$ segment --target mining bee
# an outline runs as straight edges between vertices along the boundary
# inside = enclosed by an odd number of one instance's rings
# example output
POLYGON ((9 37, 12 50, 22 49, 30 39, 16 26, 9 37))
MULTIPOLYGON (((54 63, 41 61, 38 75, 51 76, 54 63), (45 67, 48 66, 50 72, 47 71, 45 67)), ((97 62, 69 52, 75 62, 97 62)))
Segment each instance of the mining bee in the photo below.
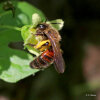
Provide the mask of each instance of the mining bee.
POLYGON ((35 34, 37 38, 38 36, 42 37, 42 41, 40 41, 37 45, 31 44, 28 45, 35 46, 33 47, 41 51, 42 52, 41 55, 34 59, 30 64, 31 68, 43 69, 48 67, 50 64, 54 63, 55 65, 55 69, 56 69, 58 73, 63 73, 65 69, 65 65, 62 55, 60 47, 60 43, 59 42, 61 39, 61 37, 58 31, 50 26, 50 25, 46 23, 42 23, 38 25, 37 24, 36 30, 36 34, 35 34))

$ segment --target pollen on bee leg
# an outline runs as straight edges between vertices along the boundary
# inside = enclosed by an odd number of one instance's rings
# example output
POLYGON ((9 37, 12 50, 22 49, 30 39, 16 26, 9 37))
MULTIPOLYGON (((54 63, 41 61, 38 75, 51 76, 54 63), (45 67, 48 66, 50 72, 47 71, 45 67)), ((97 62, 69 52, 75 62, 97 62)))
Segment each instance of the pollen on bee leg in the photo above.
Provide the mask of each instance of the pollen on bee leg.
POLYGON ((51 47, 51 44, 49 40, 44 40, 42 41, 35 46, 34 47, 34 48, 39 49, 41 50, 39 51, 42 51, 49 48, 50 45, 51 47))

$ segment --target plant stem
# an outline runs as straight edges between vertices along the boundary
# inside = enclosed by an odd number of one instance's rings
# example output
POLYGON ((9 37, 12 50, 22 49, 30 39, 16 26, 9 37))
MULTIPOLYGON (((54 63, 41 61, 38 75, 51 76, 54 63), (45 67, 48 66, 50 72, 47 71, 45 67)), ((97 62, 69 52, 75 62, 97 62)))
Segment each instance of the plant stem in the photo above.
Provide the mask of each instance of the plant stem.
POLYGON ((13 26, 1 25, 0 24, 0 28, 4 28, 11 29, 19 31, 21 31, 21 28, 13 26))

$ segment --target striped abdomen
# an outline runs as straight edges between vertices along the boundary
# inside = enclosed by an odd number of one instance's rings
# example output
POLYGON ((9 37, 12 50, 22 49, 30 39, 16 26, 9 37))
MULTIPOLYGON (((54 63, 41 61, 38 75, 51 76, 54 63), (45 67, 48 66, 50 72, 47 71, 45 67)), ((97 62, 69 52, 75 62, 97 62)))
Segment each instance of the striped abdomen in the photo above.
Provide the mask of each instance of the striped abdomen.
POLYGON ((38 68, 39 69, 46 68, 50 65, 49 64, 53 63, 54 59, 54 54, 52 50, 53 49, 48 49, 45 51, 38 57, 31 62, 30 65, 32 68, 38 68))

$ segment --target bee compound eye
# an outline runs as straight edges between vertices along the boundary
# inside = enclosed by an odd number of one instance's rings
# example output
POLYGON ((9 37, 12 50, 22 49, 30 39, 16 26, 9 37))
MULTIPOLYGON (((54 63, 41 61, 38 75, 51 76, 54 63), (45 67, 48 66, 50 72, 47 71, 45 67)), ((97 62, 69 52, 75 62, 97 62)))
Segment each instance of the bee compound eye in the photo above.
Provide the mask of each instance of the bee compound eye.
POLYGON ((37 27, 41 30, 45 30, 47 26, 43 24, 39 24, 37 27))

